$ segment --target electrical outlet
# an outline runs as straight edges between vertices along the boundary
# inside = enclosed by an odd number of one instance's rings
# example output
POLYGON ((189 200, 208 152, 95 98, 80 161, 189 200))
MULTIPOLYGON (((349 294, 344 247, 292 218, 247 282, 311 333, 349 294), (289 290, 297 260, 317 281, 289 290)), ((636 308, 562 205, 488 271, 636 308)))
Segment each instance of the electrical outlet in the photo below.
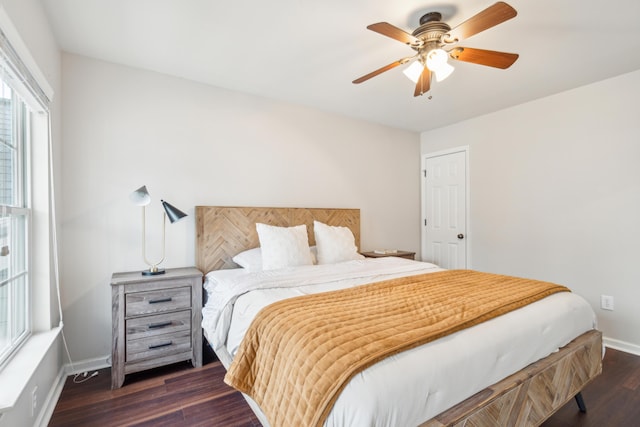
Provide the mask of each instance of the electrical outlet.
POLYGON ((37 397, 37 386, 35 386, 32 391, 32 402, 31 415, 32 417, 35 416, 37 407, 37 402, 38 404, 37 397))
POLYGON ((614 309, 614 300, 613 296, 603 295, 601 295, 601 309, 613 311, 614 309))

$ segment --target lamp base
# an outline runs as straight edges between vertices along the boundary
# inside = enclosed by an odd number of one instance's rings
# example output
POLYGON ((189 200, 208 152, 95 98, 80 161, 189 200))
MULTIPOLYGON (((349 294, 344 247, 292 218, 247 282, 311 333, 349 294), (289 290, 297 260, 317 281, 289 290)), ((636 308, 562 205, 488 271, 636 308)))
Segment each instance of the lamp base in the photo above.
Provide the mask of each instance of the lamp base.
POLYGON ((165 269, 156 269, 155 271, 149 270, 145 270, 140 273, 145 276, 150 276, 163 274, 165 273, 165 269))

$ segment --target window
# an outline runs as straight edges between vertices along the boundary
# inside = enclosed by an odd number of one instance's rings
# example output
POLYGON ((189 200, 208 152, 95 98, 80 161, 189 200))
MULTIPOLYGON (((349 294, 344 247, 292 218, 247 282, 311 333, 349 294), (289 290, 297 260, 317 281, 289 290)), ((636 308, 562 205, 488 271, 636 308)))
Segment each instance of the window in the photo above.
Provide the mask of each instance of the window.
POLYGON ((20 359, 21 369, 35 370, 61 329, 61 314, 54 313, 55 292, 57 288, 57 268, 55 218, 53 171, 50 108, 53 91, 4 9, 0 6, 0 382, 7 387, 0 387, 0 413, 13 406, 29 380, 28 376, 10 375, 17 371, 4 368, 13 366, 11 358, 20 359), (28 352, 22 344, 34 343, 28 352), (31 339, 35 336, 46 339, 31 339))
POLYGON ((30 280, 28 258, 30 222, 29 173, 28 154, 30 130, 30 112, 25 103, 14 89, 9 84, 14 80, 4 75, 0 75, 0 366, 29 335, 31 330, 30 311, 30 280))

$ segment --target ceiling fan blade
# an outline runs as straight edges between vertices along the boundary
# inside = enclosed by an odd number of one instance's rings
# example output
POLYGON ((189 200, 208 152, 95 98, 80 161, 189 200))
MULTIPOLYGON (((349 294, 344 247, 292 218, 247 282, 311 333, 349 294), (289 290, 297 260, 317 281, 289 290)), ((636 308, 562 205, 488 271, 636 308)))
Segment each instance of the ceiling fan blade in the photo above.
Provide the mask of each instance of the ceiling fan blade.
POLYGON ((451 58, 462 61, 503 69, 509 68, 518 58, 519 54, 501 52, 481 49, 462 47, 456 47, 449 52, 451 58))
POLYGON ((351 83, 357 84, 361 83, 384 72, 406 63, 415 57, 407 57, 396 61, 392 63, 382 67, 357 79, 351 83))
POLYGON ((381 22, 367 26, 367 30, 368 29, 391 38, 399 41, 408 45, 415 45, 417 46, 422 45, 423 42, 419 39, 401 29, 394 26, 386 22, 381 22))
POLYGON ((414 92, 414 97, 420 96, 426 93, 430 90, 431 76, 432 72, 425 66, 416 85, 414 92))
POLYGON ((498 2, 472 17, 451 30, 444 38, 445 43, 453 43, 463 40, 515 17, 517 13, 515 9, 506 3, 502 2, 498 2))

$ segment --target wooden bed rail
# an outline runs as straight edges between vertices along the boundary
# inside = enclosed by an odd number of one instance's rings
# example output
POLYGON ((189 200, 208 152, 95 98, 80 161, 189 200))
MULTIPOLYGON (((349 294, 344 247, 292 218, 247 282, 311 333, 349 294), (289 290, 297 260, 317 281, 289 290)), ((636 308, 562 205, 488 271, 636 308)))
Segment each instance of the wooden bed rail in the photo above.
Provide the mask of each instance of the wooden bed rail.
POLYGON ((600 331, 593 330, 583 334, 558 351, 536 362, 478 393, 421 425, 421 427, 504 426, 515 427, 538 426, 556 411, 573 398, 594 378, 602 372, 602 335, 600 331))

